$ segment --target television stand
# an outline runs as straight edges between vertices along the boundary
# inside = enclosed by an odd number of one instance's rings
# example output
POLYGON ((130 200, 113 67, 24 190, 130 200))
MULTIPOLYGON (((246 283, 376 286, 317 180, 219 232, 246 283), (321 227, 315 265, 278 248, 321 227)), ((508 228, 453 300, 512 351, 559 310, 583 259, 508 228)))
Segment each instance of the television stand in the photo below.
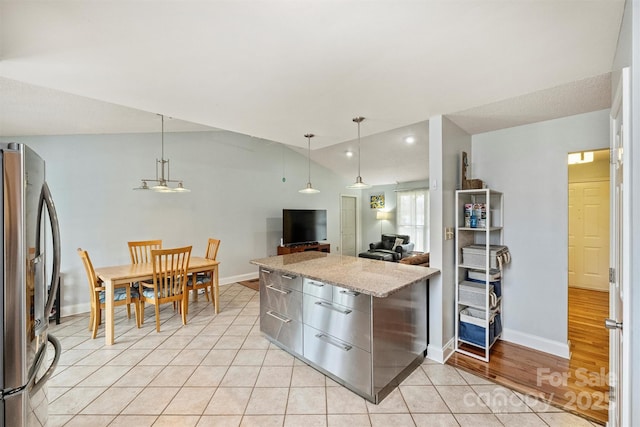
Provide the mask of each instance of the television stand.
POLYGON ((300 244, 285 246, 277 246, 277 255, 282 255, 300 252, 309 251, 319 251, 321 252, 330 253, 330 244, 320 243, 315 242, 313 243, 304 244, 300 244))

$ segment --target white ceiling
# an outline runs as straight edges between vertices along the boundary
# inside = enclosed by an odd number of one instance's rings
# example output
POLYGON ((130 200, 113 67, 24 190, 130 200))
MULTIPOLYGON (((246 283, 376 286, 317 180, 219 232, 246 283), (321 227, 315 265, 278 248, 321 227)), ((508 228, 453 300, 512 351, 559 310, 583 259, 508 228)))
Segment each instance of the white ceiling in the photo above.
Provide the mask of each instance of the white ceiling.
POLYGON ((246 134, 306 149, 305 133, 314 132, 312 160, 355 179, 355 163, 339 156, 353 143, 357 129, 351 118, 362 114, 362 177, 373 184, 424 179, 427 169, 427 118, 444 113, 470 134, 606 108, 610 102, 610 76, 624 4, 624 0, 446 0, 325 1, 287 0, 203 1, 2 1, 0 9, 0 135, 141 132, 158 130, 156 112, 175 118, 176 130, 200 130, 185 121, 246 134), (402 145, 389 156, 389 148, 409 132, 420 136, 412 151, 402 145), (402 170, 423 170, 424 176, 407 176, 402 170))
MULTIPOLYGON (((0 77, 0 136, 96 134, 144 133, 161 131, 162 121, 160 115, 136 109, 104 102, 51 89, 35 86, 14 80, 0 77)), ((166 117, 164 126, 166 132, 211 131, 211 127, 166 117)))

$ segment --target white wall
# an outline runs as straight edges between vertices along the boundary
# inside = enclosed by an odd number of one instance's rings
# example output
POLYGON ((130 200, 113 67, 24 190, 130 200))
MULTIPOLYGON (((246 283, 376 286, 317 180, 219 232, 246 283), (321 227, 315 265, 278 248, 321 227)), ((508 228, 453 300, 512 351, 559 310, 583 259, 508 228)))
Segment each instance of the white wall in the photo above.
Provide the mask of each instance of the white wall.
POLYGON ((46 160, 47 176, 59 216, 61 234, 63 286, 62 293, 62 314, 67 315, 88 310, 87 282, 75 248, 81 247, 88 250, 96 267, 130 262, 126 242, 130 240, 163 239, 163 246, 193 245, 193 254, 204 256, 207 238, 214 237, 222 240, 219 255, 221 284, 258 276, 249 259, 274 255, 281 236, 281 213, 283 208, 319 208, 328 210, 328 240, 333 249, 339 245, 340 196, 348 182, 312 162, 312 183, 322 192, 316 195, 299 194, 297 190, 305 186, 307 179, 307 159, 288 149, 284 149, 286 183, 282 183, 283 169, 283 145, 229 132, 165 133, 165 158, 170 158, 172 178, 181 178, 192 193, 170 194, 131 190, 140 185, 140 178, 155 177, 155 159, 160 157, 160 134, 85 135, 11 138, 15 142, 26 142, 46 160))
POLYGON ((362 190, 361 199, 361 213, 360 218, 361 222, 362 242, 359 252, 368 250, 370 243, 380 241, 381 234, 392 234, 397 232, 396 222, 397 216, 396 204, 397 206, 396 190, 401 189, 405 189, 424 188, 428 187, 428 180, 416 181, 386 185, 374 186, 367 190, 362 190), (379 209, 371 209, 370 204, 370 196, 380 194, 385 194, 385 208, 379 210, 390 212, 391 216, 390 220, 380 220, 376 219, 376 215, 379 209))
POLYGON ((504 240, 512 255, 512 262, 505 271, 503 282, 503 311, 504 339, 568 358, 567 334, 568 270, 567 244, 568 240, 568 176, 567 153, 588 149, 607 148, 609 144, 609 109, 595 112, 477 135, 472 138, 472 164, 474 176, 485 181, 489 187, 504 193, 504 240))
POLYGON ((444 362, 453 351, 453 339, 455 332, 455 251, 454 240, 444 240, 444 227, 454 227, 455 217, 455 191, 460 185, 460 160, 462 151, 471 152, 471 136, 443 116, 436 116, 429 120, 429 140, 430 204, 429 208, 430 224, 430 266, 441 271, 440 275, 433 277, 429 283, 429 332, 428 357, 437 361, 444 362))

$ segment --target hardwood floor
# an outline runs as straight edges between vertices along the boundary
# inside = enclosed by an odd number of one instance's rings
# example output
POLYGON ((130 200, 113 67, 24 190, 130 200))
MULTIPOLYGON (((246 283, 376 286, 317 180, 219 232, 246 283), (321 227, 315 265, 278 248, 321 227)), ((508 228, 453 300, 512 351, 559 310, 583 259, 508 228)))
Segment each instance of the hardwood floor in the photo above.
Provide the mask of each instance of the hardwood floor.
POLYGON ((608 416, 608 383, 609 349, 608 332, 604 327, 604 320, 608 315, 608 292, 595 291, 569 287, 569 298, 568 323, 571 356, 569 360, 500 340, 492 347, 490 362, 486 363, 458 353, 454 354, 446 363, 479 375, 524 394, 535 396, 552 404, 596 422, 604 424, 608 416))

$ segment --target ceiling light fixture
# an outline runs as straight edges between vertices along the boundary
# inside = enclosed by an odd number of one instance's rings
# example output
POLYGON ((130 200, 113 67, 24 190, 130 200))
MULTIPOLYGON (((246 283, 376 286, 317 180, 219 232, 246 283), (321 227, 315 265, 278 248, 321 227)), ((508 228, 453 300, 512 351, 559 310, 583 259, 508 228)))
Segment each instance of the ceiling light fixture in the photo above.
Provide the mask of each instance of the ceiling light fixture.
POLYGON ((318 190, 313 188, 311 183, 310 176, 310 141, 313 136, 314 138, 314 134, 310 133, 304 135, 308 140, 308 181, 305 188, 300 190, 299 189, 299 193, 308 194, 315 194, 321 192, 318 190))
POLYGON ((357 123, 358 129, 358 175, 356 179, 355 183, 348 186, 345 188, 352 189, 362 189, 371 188, 371 185, 367 184, 363 182, 360 173, 361 162, 360 145, 360 123, 366 118, 358 116, 352 119, 353 122, 357 123))
POLYGON ((413 136, 407 136, 404 140, 407 144, 411 144, 415 143, 415 137, 413 136))
POLYGON ((589 163, 594 161, 594 153, 592 152, 578 152, 576 153, 569 153, 568 156, 568 165, 577 164, 589 163))
POLYGON ((136 190, 153 190, 157 192, 169 193, 176 192, 190 192, 190 190, 184 187, 182 180, 174 180, 170 179, 170 175, 169 160, 164 160, 164 115, 159 114, 161 118, 161 160, 156 159, 156 179, 146 178, 141 179, 141 186, 133 189, 136 190), (150 187, 148 186, 148 182, 156 182, 157 185, 150 187), (177 187, 169 187, 168 183, 177 183, 177 187), (159 169, 158 165, 160 165, 160 172, 157 170, 159 169), (166 167, 166 175, 165 172, 165 165, 166 167))
POLYGON ((348 149, 345 153, 346 157, 350 158, 353 157, 353 152, 349 150, 348 149))

